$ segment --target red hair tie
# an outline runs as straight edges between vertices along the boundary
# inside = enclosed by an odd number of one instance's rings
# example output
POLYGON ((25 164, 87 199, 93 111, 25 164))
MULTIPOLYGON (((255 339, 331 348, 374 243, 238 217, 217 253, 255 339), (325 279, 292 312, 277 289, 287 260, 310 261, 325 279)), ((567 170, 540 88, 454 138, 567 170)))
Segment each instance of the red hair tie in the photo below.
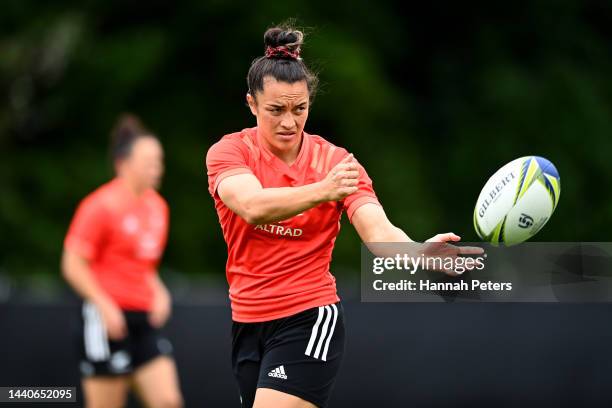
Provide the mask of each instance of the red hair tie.
POLYGON ((279 46, 275 47, 267 46, 265 53, 265 57, 268 58, 280 57, 282 58, 299 59, 300 55, 300 51, 298 47, 294 52, 290 50, 285 46, 279 46))

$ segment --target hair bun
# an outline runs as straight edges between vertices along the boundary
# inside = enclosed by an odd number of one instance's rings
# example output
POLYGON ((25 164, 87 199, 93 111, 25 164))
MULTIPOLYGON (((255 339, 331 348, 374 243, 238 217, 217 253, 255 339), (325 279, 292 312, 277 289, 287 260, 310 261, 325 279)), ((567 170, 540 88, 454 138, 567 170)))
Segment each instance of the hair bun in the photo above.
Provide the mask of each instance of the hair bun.
POLYGON ((300 49, 303 44, 304 35, 303 31, 295 29, 294 19, 284 23, 278 24, 266 30, 264 34, 265 51, 263 56, 259 56, 252 62, 247 75, 248 94, 255 98, 260 93, 264 92, 264 78, 271 77, 277 81, 292 84, 302 81, 306 82, 310 103, 314 100, 318 82, 317 74, 310 71, 300 54, 300 49))
POLYGON ((115 141, 119 141, 123 139, 136 137, 141 135, 147 132, 147 131, 142 122, 136 115, 129 113, 123 113, 118 119, 115 125, 113 133, 113 138, 115 141))
POLYGON ((289 27, 274 27, 267 30, 264 35, 264 40, 265 50, 269 47, 275 48, 276 47, 282 46, 286 47, 288 51, 295 52, 299 52, 300 48, 303 43, 304 34, 299 30, 295 30, 289 27))
POLYGON ((136 115, 129 113, 124 113, 119 116, 111 132, 111 156, 116 159, 125 157, 129 152, 134 141, 139 137, 149 134, 149 132, 145 127, 140 119, 136 115))

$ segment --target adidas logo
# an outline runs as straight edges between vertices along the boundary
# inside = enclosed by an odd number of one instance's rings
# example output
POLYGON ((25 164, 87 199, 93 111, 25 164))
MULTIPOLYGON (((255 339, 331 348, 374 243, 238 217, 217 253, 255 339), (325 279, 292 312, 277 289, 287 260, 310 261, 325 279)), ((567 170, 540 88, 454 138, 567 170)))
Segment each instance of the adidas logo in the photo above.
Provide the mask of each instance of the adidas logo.
POLYGON ((270 371, 268 374, 269 377, 273 377, 283 379, 287 380, 286 379, 288 378, 285 372, 284 367, 283 365, 280 366, 270 371))

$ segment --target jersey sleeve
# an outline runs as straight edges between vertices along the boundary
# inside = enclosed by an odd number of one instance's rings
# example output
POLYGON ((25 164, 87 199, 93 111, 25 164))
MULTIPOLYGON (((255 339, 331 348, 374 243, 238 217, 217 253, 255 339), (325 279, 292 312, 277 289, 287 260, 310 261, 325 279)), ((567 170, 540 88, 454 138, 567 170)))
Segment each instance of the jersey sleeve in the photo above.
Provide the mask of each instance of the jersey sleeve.
POLYGON ((67 235, 64 242, 64 248, 73 251, 88 260, 94 259, 97 255, 103 242, 106 232, 107 218, 108 220, 107 212, 101 203, 92 197, 86 197, 79 205, 70 225, 67 235))
MULTIPOLYGON (((358 179, 358 190, 354 193, 341 200, 342 208, 346 212, 350 222, 352 222, 353 215, 358 208, 365 204, 370 203, 381 205, 377 197, 373 188, 373 182, 362 165, 358 162, 358 170, 359 174, 358 179)), ((334 161, 334 165, 341 161, 349 153, 344 149, 338 149, 340 150, 336 156, 334 161)))
POLYGON ((211 146, 206 155, 206 162, 209 190, 210 194, 214 197, 219 183, 224 179, 230 176, 248 173, 253 174, 248 164, 248 154, 239 143, 243 143, 238 140, 224 138, 211 146))

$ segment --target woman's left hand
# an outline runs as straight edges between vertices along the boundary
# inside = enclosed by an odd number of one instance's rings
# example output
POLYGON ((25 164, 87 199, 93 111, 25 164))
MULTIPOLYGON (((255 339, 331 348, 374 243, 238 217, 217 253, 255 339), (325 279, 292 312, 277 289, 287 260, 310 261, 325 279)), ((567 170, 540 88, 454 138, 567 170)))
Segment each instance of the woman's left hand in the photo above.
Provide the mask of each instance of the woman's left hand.
MULTIPOLYGON (((480 255, 484 254, 484 248, 468 246, 462 247, 449 244, 447 243, 460 241, 461 237, 451 232, 450 232, 439 234, 425 241, 423 245, 423 254, 427 257, 457 258, 462 255, 480 255)), ((444 268, 440 271, 450 276, 458 276, 459 274, 455 270, 444 268)))
POLYGON ((151 311, 149 313, 149 321, 152 326, 156 328, 160 328, 165 325, 171 314, 171 298, 167 293, 161 292, 156 293, 151 311))

